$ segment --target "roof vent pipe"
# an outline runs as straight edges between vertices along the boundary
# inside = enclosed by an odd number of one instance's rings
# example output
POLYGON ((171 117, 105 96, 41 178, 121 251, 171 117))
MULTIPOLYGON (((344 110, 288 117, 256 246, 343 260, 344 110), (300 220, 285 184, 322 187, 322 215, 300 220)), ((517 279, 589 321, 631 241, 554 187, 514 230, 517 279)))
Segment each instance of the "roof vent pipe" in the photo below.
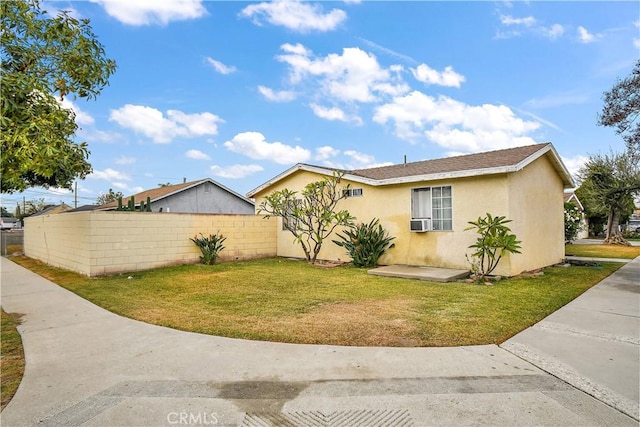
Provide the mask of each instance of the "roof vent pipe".
POLYGON ((407 161, 407 156, 405 153, 404 158, 404 164, 406 167, 407 161))
POLYGON ((186 177, 183 177, 183 183, 186 183, 186 177))

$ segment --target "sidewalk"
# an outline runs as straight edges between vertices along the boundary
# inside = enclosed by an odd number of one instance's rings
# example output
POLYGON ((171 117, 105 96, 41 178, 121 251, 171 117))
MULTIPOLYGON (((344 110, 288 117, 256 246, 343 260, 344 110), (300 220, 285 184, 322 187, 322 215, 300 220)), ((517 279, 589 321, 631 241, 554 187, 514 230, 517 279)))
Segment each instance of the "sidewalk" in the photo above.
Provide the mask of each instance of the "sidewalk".
POLYGON ((524 359, 636 419, 640 419, 640 257, 638 257, 561 309, 505 342, 501 347, 524 359))
MULTIPOLYGON (((116 316, 3 258, 1 264, 2 305, 6 312, 24 313, 21 331, 26 355, 26 372, 16 396, 0 415, 3 426, 117 426, 158 425, 397 426, 461 425, 638 426, 635 420, 495 345, 448 348, 375 348, 297 345, 239 340, 182 332, 116 316)), ((632 272, 623 282, 636 278, 639 259, 622 268, 632 272)), ((629 363, 615 359, 610 365, 628 369, 629 363)), ((586 358, 590 349, 579 349, 586 358)))

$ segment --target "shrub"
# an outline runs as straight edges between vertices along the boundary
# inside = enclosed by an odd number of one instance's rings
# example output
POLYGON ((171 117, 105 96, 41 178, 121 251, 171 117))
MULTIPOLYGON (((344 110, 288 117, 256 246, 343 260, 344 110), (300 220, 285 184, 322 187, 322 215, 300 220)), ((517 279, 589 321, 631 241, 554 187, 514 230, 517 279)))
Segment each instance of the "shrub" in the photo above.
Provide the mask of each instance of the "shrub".
POLYGON ((519 253, 520 243, 505 224, 512 221, 503 216, 492 217, 488 212, 485 217, 479 217, 477 221, 470 221, 471 227, 466 228, 466 230, 475 229, 479 235, 475 244, 468 247, 476 250, 471 255, 473 261, 471 264, 477 279, 485 281, 487 275, 494 271, 502 257, 506 252, 515 253, 519 253))
POLYGON ((225 248, 223 242, 227 239, 221 234, 211 234, 207 237, 200 233, 200 237, 195 236, 189 240, 193 241, 198 246, 201 251, 202 255, 200 259, 203 264, 210 265, 215 264, 220 252, 225 248))
POLYGON ((582 230, 582 213, 577 205, 573 203, 567 202, 564 205, 564 227, 565 243, 571 243, 576 239, 578 232, 582 230))
POLYGON ((360 223, 344 231, 345 235, 337 234, 341 241, 333 240, 335 244, 345 248, 348 254, 352 259, 353 264, 358 267, 374 267, 378 265, 378 260, 384 253, 388 249, 395 245, 391 242, 396 237, 390 237, 379 223, 378 219, 374 218, 369 224, 360 223))

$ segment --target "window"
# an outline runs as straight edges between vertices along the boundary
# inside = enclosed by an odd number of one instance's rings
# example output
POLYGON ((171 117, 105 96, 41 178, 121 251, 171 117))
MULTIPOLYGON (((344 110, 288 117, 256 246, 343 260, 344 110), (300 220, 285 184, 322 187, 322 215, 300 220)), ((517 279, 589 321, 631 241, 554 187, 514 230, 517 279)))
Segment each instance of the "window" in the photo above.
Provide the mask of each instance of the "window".
MULTIPOLYGON (((282 231, 289 231, 292 229, 296 230, 299 226, 299 220, 288 214, 282 217, 282 231)), ((289 206, 286 213, 293 213, 294 206, 289 206)), ((301 200, 295 200, 294 205, 301 203, 301 200)))
POLYGON ((361 188, 356 188, 352 189, 347 189, 343 190, 343 196, 347 198, 352 197, 359 197, 363 196, 363 189, 361 188))
POLYGON ((433 187, 417 188, 412 190, 411 207, 411 215, 412 219, 431 219, 432 227, 433 230, 452 230, 452 191, 451 186, 440 186, 438 187, 433 187))

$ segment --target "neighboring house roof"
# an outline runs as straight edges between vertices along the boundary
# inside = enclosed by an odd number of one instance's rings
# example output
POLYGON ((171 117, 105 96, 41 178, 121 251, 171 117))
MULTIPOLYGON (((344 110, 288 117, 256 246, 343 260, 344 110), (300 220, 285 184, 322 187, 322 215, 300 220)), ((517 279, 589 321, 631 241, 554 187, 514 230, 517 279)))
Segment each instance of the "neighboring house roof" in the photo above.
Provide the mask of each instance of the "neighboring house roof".
MULTIPOLYGON (((178 184, 160 187, 138 193, 133 195, 137 206, 142 201, 146 202, 148 197, 152 203, 202 184, 206 182, 209 182, 218 187, 249 203, 253 204, 254 202, 219 183, 209 178, 178 184)), ((98 210, 112 210, 118 208, 118 202, 114 201, 97 207, 98 210)), ((131 196, 123 197, 123 205, 126 205, 127 201, 133 196, 131 196)))
POLYGON ((572 192, 565 192, 564 195, 564 202, 567 203, 573 203, 577 205, 580 209, 582 211, 584 211, 584 208, 580 201, 575 193, 576 192, 570 191, 572 192))
POLYGON ((90 204, 88 205, 84 205, 67 211, 68 213, 77 212, 90 211, 94 210, 100 206, 98 205, 94 205, 90 204))
POLYGON ((51 206, 30 216, 38 216, 43 215, 54 214, 63 213, 68 211, 71 210, 71 207, 63 203, 63 204, 51 206))
MULTIPOLYGON (((343 170, 345 179, 374 186, 452 178, 468 177, 491 174, 517 172, 540 157, 547 155, 561 178, 566 189, 576 187, 570 174, 564 165, 560 157, 551 143, 544 143, 527 146, 459 156, 372 168, 347 171, 343 170)), ((251 197, 298 170, 304 170, 330 176, 334 169, 304 164, 298 164, 248 193, 248 197, 251 197)))

